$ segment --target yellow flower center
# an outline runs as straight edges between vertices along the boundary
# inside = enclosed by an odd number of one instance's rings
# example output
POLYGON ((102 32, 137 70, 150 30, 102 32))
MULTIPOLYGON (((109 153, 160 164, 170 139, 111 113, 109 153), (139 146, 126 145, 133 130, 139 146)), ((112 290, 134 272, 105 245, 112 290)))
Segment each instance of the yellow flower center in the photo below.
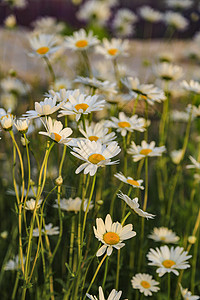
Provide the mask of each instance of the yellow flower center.
POLYGON ((141 281, 141 283, 140 283, 142 287, 144 287, 146 289, 150 288, 151 286, 149 282, 145 281, 141 281))
POLYGON ((101 161, 106 159, 105 158, 103 155, 99 154, 93 154, 89 156, 88 160, 93 164, 97 164, 101 161))
POLYGON ((113 56, 117 54, 118 50, 119 49, 113 48, 112 48, 108 50, 108 53, 113 56))
POLYGON ((132 185, 139 186, 139 183, 136 181, 132 179, 127 179, 127 183, 131 184, 132 185))
POLYGON ((39 54, 42 55, 46 54, 49 50, 49 47, 43 46, 45 47, 41 47, 35 51, 39 54))
POLYGON ((83 103, 75 105, 75 107, 77 111, 81 109, 85 112, 86 110, 89 106, 89 105, 85 103, 83 103))
POLYGON ((2 121, 5 117, 6 118, 12 117, 12 114, 8 113, 7 115, 3 115, 1 118, 2 121))
POLYGON ((160 238, 161 241, 165 241, 166 239, 166 237, 162 236, 160 238))
POLYGON ((140 152, 140 154, 145 155, 147 155, 153 151, 150 149, 142 149, 140 152))
POLYGON ((104 234, 103 237, 104 240, 106 244, 110 245, 114 245, 118 243, 119 243, 120 239, 119 235, 114 232, 108 232, 104 234))
POLYGON ((123 121, 125 122, 120 122, 119 121, 118 126, 122 128, 130 127, 131 126, 129 122, 123 121))
POLYGON ((170 268, 177 263, 173 262, 175 261, 168 259, 170 260, 164 260, 162 263, 162 265, 166 268, 170 268))
POLYGON ((89 139, 91 141, 97 141, 99 138, 100 137, 94 136, 90 136, 89 139))
POLYGON ((58 142, 61 140, 61 136, 57 133, 53 133, 54 137, 54 139, 57 143, 58 142))
POLYGON ((75 43, 75 46, 79 48, 83 48, 87 46, 88 45, 88 41, 83 39, 84 40, 80 40, 75 43))

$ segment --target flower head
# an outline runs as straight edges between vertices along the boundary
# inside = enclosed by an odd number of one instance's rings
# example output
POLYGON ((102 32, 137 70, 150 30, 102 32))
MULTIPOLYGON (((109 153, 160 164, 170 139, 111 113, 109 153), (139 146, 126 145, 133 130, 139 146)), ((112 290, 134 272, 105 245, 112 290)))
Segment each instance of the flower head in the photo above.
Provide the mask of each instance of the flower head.
MULTIPOLYGON (((114 288, 109 295, 107 299, 108 300, 119 300, 121 297, 122 293, 121 291, 117 292, 114 288)), ((99 300, 105 300, 104 294, 102 288, 103 287, 99 287, 99 300)), ((93 295, 86 294, 87 297, 92 300, 98 300, 96 296, 91 296, 93 295)))
MULTIPOLYGON (((60 209, 66 211, 74 211, 76 213, 81 210, 82 199, 78 197, 74 198, 76 199, 71 198, 67 199, 64 198, 60 200, 60 209)), ((83 209, 83 211, 86 211, 86 208, 88 203, 88 199, 85 199, 83 209)), ((58 208, 58 200, 56 200, 56 204, 52 207, 58 208)), ((89 209, 92 209, 94 205, 93 205, 92 201, 89 206, 89 209)))
MULTIPOLYGON (((56 226, 54 228, 52 223, 50 223, 44 226, 46 227, 43 230, 42 228, 42 233, 44 233, 51 236, 52 235, 58 235, 59 233, 59 228, 60 227, 56 226)), ((39 237, 39 229, 37 228, 36 227, 33 231, 33 236, 35 237, 39 237)))
POLYGON ((186 255, 189 253, 186 251, 184 251, 184 248, 178 246, 177 248, 172 247, 169 250, 168 246, 163 246, 159 248, 156 248, 156 250, 152 249, 151 248, 149 252, 147 255, 148 260, 151 261, 147 264, 158 267, 156 271, 158 273, 159 277, 161 277, 166 273, 168 273, 173 272, 176 276, 177 274, 178 277, 179 273, 176 269, 186 269, 190 267, 190 266, 186 260, 192 257, 191 255, 186 255))
POLYGON ((82 51, 92 47, 93 46, 97 45, 99 42, 99 41, 96 36, 94 36, 92 31, 89 31, 88 35, 84 29, 80 29, 80 30, 73 33, 73 36, 66 37, 65 42, 65 47, 76 51, 82 51))
POLYGON ((189 158, 192 163, 191 165, 187 165, 186 168, 189 169, 200 169, 200 162, 199 162, 196 160, 191 156, 189 156, 189 158))
POLYGON ((124 176, 121 172, 119 173, 114 174, 114 176, 123 182, 124 182, 130 185, 135 188, 140 188, 142 190, 145 188, 142 186, 143 180, 136 180, 129 176, 128 177, 124 176))
POLYGON ((179 13, 171 11, 169 11, 165 13, 164 17, 165 23, 169 26, 171 26, 178 30, 182 31, 186 29, 187 28, 189 23, 188 20, 179 13))
MULTIPOLYGON (((29 200, 27 200, 24 208, 27 210, 29 210, 33 211, 35 209, 36 201, 32 198, 29 200)), ((37 209, 41 206, 42 200, 43 199, 40 199, 37 204, 36 209, 37 209)))
POLYGON ((165 227, 161 227, 159 228, 155 227, 150 235, 147 236, 155 241, 166 243, 176 243, 180 238, 171 230, 165 227))
POLYGON ((110 8, 108 1, 103 1, 89 0, 91 1, 87 1, 82 5, 81 6, 77 14, 77 18, 80 20, 87 21, 95 22, 95 24, 97 24, 104 25, 107 21, 109 18, 111 13, 110 8))
POLYGON ((185 290, 181 285, 182 284, 179 284, 182 297, 184 298, 182 299, 189 300, 196 300, 200 298, 199 296, 191 295, 193 294, 189 291, 188 291, 187 287, 185 290))
POLYGON ((58 45, 58 41, 55 37, 54 35, 41 33, 42 34, 39 34, 30 38, 29 40, 31 47, 33 50, 33 52, 29 55, 32 56, 47 57, 51 54, 55 52, 59 49, 58 45))
POLYGON ((140 291, 140 293, 144 293, 145 296, 152 296, 152 292, 157 292, 161 289, 156 285, 160 285, 158 284, 160 283, 154 280, 153 280, 151 275, 143 273, 144 274, 139 273, 134 276, 133 276, 131 281, 133 289, 139 289, 140 291))
POLYGON ((4 115, 0 118, 0 122, 2 127, 5 131, 9 131, 13 129, 12 128, 14 123, 15 118, 12 114, 8 113, 10 114, 4 115))
POLYGON ((15 121, 15 122, 14 124, 17 129, 20 133, 26 133, 28 131, 28 127, 30 122, 30 120, 26 119, 24 120, 19 120, 15 121))
MULTIPOLYGON (((5 264, 4 269, 6 271, 13 270, 17 270, 19 268, 20 260, 18 255, 17 255, 12 259, 11 259, 5 264)), ((23 261, 25 264, 25 257, 23 257, 23 261)))
POLYGON ((200 94, 200 83, 198 81, 190 80, 189 83, 185 80, 181 83, 182 88, 188 91, 192 92, 196 94, 200 94))
POLYGON ((150 7, 145 5, 145 6, 140 7, 139 12, 140 16, 145 20, 149 22, 155 23, 161 21, 163 16, 159 11, 155 10, 154 9, 150 7))
POLYGON ((129 47, 129 45, 128 40, 123 40, 114 38, 109 41, 108 39, 104 38, 103 41, 103 45, 99 45, 96 47, 96 51, 104 56, 109 59, 114 59, 120 56, 127 56, 127 51, 129 47))
POLYGON ((155 147, 155 142, 153 141, 149 144, 145 141, 144 140, 141 142, 141 146, 136 146, 136 145, 132 140, 131 146, 127 152, 133 156, 134 163, 146 157, 148 157, 161 156, 164 151, 166 151, 166 150, 165 146, 155 147))
POLYGON ((154 66, 153 70, 156 76, 162 79, 162 80, 169 81, 175 81, 179 79, 183 76, 183 70, 180 66, 165 62, 158 64, 154 66))
POLYGON ((137 197, 133 199, 130 198, 126 195, 121 192, 122 193, 118 194, 118 197, 125 201, 129 206, 132 209, 140 216, 148 219, 148 218, 152 219, 156 216, 151 214, 150 214, 144 211, 139 208, 138 198, 137 197))
POLYGON ((112 223, 111 215, 107 214, 105 221, 105 225, 101 218, 97 218, 96 221, 97 228, 93 227, 94 231, 95 237, 104 244, 97 252, 96 255, 99 256, 103 255, 107 249, 107 254, 109 257, 112 253, 113 249, 114 248, 118 250, 124 246, 126 245, 121 241, 134 237, 136 234, 136 232, 132 231, 133 226, 132 225, 132 224, 125 225, 124 227, 118 222, 116 222, 112 223))
POLYGON ((92 141, 88 140, 82 141, 81 140, 77 142, 77 147, 73 147, 73 152, 71 152, 73 155, 80 159, 85 161, 85 163, 78 167, 75 173, 77 174, 80 173, 84 168, 84 174, 88 174, 89 172, 90 176, 93 176, 96 172, 98 168, 99 167, 103 167, 107 165, 110 165, 118 163, 118 161, 111 161, 111 159, 115 156, 120 153, 121 150, 116 141, 111 142, 108 146, 101 144, 98 140, 96 141, 92 141))

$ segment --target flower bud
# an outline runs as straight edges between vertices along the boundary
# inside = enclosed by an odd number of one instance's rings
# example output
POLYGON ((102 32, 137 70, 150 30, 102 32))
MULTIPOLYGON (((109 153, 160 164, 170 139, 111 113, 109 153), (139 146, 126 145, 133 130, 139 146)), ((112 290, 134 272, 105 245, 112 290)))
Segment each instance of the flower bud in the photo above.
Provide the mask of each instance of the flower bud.
POLYGON ((61 186, 63 184, 63 180, 62 176, 60 176, 55 179, 55 183, 57 186, 61 186))
POLYGON ((189 236, 188 238, 188 242, 191 244, 195 244, 197 238, 194 236, 189 236))

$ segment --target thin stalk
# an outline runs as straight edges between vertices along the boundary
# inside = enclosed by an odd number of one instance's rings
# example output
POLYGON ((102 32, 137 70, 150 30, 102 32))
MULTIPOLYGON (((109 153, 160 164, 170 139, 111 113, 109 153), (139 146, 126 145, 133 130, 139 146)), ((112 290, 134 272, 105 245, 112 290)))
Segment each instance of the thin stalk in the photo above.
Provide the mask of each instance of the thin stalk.
POLYGON ((107 276, 108 269, 108 265, 109 257, 107 257, 105 267, 104 276, 102 286, 103 291, 104 289, 104 288, 107 276))
POLYGON ((147 124, 148 120, 148 103, 146 99, 145 104, 145 125, 146 129, 144 133, 144 138, 147 143, 148 143, 148 128, 147 124))
POLYGON ((172 299, 170 298, 171 290, 171 286, 170 277, 170 273, 168 273, 168 300, 172 299))
POLYGON ((139 96, 138 94, 134 102, 132 114, 133 116, 135 114, 138 102, 139 98, 139 96))
POLYGON ((116 276, 115 289, 118 290, 119 283, 119 279, 120 265, 120 249, 118 250, 117 259, 117 265, 116 276))
POLYGON ((191 266, 192 267, 191 270, 191 290, 192 294, 194 294, 195 282, 196 269, 197 265, 198 248, 198 237, 194 246, 194 250, 193 255, 191 266))
POLYGON ((44 59, 46 63, 49 70, 50 74, 52 78, 52 81, 55 82, 55 78, 56 79, 54 71, 52 66, 48 58, 49 57, 44 56, 44 59))

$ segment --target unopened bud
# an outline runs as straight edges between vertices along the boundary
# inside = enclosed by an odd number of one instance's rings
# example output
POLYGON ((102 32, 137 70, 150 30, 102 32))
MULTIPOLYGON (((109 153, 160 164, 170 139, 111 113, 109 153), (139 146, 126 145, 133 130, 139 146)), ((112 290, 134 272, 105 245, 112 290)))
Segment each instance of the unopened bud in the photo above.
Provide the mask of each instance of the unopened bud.
POLYGON ((194 236, 189 236, 188 238, 188 242, 191 244, 195 244, 197 238, 194 236))
POLYGON ((98 200, 97 203, 99 206, 103 205, 103 200, 98 200))
POLYGON ((61 186, 63 184, 63 180, 62 176, 60 176, 55 179, 55 183, 57 186, 61 186))

